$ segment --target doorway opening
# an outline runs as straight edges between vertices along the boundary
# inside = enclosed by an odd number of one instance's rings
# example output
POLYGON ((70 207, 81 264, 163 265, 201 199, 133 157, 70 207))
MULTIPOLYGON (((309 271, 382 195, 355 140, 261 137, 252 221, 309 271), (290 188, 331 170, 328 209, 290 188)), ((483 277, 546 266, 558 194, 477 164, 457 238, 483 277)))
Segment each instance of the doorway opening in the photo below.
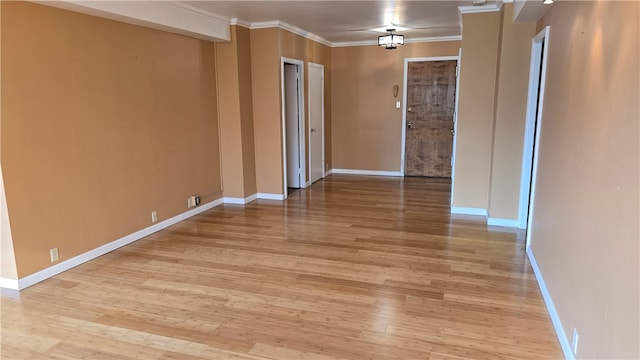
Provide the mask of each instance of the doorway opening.
POLYGON ((538 161, 540 132, 542 121, 542 113, 544 101, 544 93, 546 74, 548 47, 549 27, 547 26, 533 38, 532 43, 529 84, 523 153, 519 206, 518 223, 519 228, 526 229, 526 248, 530 246, 530 222, 533 214, 537 167, 538 161))
POLYGON ((309 63, 308 83, 309 129, 308 137, 309 139, 309 185, 325 177, 324 138, 324 66, 320 64, 309 63))
POLYGON ((283 172, 283 197, 287 198, 288 194, 298 189, 306 187, 305 176, 306 170, 305 157, 305 153, 304 94, 304 62, 300 60, 285 58, 281 58, 282 120, 283 172))
POLYGON ((458 56, 443 57, 406 58, 404 64, 404 72, 401 157, 401 167, 400 171, 403 176, 420 176, 444 178, 452 178, 455 159, 454 155, 455 127, 457 116, 458 56))

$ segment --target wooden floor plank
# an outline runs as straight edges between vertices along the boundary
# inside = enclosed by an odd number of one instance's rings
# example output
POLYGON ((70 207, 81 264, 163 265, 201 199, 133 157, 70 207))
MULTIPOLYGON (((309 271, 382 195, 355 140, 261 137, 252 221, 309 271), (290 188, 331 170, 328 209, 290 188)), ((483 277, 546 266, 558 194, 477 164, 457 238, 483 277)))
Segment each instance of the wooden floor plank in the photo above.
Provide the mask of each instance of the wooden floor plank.
POLYGON ((286 201, 258 200, 246 205, 224 205, 211 209, 18 293, 3 290, 1 302, 0 353, 3 359, 248 359, 321 360, 344 359, 517 359, 562 358, 562 353, 524 250, 524 231, 487 226, 483 217, 453 215, 449 211, 451 183, 445 179, 373 177, 344 175, 332 175, 306 189, 293 192, 286 201))

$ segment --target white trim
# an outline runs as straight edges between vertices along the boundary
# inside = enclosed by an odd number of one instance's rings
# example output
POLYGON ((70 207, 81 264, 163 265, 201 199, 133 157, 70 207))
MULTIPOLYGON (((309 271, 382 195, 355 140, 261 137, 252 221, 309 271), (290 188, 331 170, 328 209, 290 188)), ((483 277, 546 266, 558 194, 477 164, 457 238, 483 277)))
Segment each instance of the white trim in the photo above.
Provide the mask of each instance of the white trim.
POLYGON ((479 208, 457 207, 453 207, 452 205, 450 212, 453 214, 468 215, 487 216, 487 210, 485 209, 479 208))
POLYGON ((224 197, 223 200, 225 204, 246 204, 251 202, 257 199, 257 193, 244 198, 232 197, 224 197))
POLYGON ((110 252, 168 227, 188 218, 213 208, 223 203, 223 199, 221 198, 197 207, 153 225, 91 250, 27 276, 18 280, 0 279, 1 286, 16 290, 21 290, 42 281, 110 252))
MULTIPOLYGON (((305 84, 304 79, 305 75, 304 70, 304 61, 285 57, 281 57, 281 66, 280 70, 281 84, 281 102, 282 124, 281 133, 282 139, 283 173, 283 194, 285 200, 287 196, 288 190, 287 176, 288 178, 287 159, 286 134, 287 123, 286 120, 285 97, 285 84, 284 86, 285 74, 284 69, 285 63, 296 65, 300 71, 299 77, 300 83, 300 87, 298 90, 298 99, 299 105, 298 112, 300 132, 299 143, 300 170, 301 174, 306 174, 306 157, 304 156, 306 147, 305 138, 305 125, 306 121, 305 116, 305 101, 304 94, 305 84)), ((306 179, 299 180, 301 188, 305 187, 306 179)))
MULTIPOLYGON (((437 57, 426 57, 404 58, 404 65, 403 78, 402 119, 401 123, 402 127, 401 132, 400 172, 401 176, 405 176, 405 162, 406 158, 405 154, 406 142, 406 129, 407 99, 408 73, 408 64, 411 62, 441 61, 455 60, 458 67, 460 63, 460 56, 441 56, 437 57)), ((456 88, 456 103, 454 111, 454 129, 455 127, 455 118, 457 111, 457 98, 458 88, 456 88)), ((454 144, 455 142, 455 130, 454 132, 454 144)), ((453 157, 453 152, 454 148, 452 148, 452 159, 453 157)), ((454 167, 452 163, 452 171, 454 167)), ((453 179, 453 172, 452 174, 452 181, 453 179)))
POLYGON ((280 21, 265 21, 263 22, 255 22, 251 23, 250 29, 257 29, 272 28, 276 28, 280 27, 280 21))
POLYGON ((344 174, 361 175, 384 176, 390 176, 399 177, 404 176, 400 172, 392 171, 376 171, 368 170, 346 169, 337 169, 333 168, 335 169, 330 170, 330 173, 335 174, 344 174))
POLYGON ((487 4, 479 6, 472 6, 474 5, 466 6, 459 6, 458 9, 460 14, 484 13, 489 12, 496 12, 501 10, 502 5, 503 1, 498 1, 495 3, 487 4))
MULTIPOLYGON (((309 75, 311 71, 311 67, 318 68, 322 70, 321 79, 321 104, 322 102, 321 111, 321 116, 322 144, 321 163, 323 171, 323 174, 321 179, 324 178, 325 158, 325 100, 324 96, 325 86, 325 69, 324 65, 316 63, 310 62, 308 64, 309 71, 309 75)), ((309 164, 308 169, 309 183, 312 183, 311 180, 312 167, 311 162, 312 157, 311 144, 311 104, 309 103, 308 110, 308 136, 309 140, 308 163, 309 164)), ((309 97, 307 100, 310 102, 311 101, 309 97)))
POLYGON ((19 280, 4 278, 0 278, 0 288, 15 290, 19 290, 19 280))
MULTIPOLYGON (((412 43, 427 43, 434 42, 457 41, 462 41, 462 35, 455 35, 454 36, 426 37, 405 39, 405 44, 412 43)), ((358 41, 336 42, 331 44, 331 47, 343 47, 366 46, 378 46, 377 40, 366 40, 364 41, 358 41)))
POLYGON ((322 37, 304 30, 295 26, 289 24, 281 21, 266 21, 264 22, 255 22, 250 24, 250 29, 278 28, 282 29, 311 40, 322 44, 331 47, 333 46, 333 43, 327 40, 322 37))
POLYGON ((265 193, 257 193, 257 197, 258 199, 275 200, 281 200, 279 201, 285 200, 285 195, 281 194, 265 193))
POLYGON ((325 177, 331 175, 333 173, 333 169, 330 169, 326 171, 325 170, 324 175, 325 177))
POLYGON ((244 27, 248 29, 251 29, 251 23, 237 18, 231 18, 229 21, 229 22, 231 26, 233 25, 240 26, 244 27))
POLYGON ((531 61, 525 130, 523 149, 519 207, 518 212, 519 228, 526 228, 526 247, 530 245, 531 239, 530 226, 526 225, 531 223, 534 209, 534 204, 541 131, 547 65, 550 27, 548 25, 532 39, 531 61), (540 95, 538 100, 538 87, 540 95), (542 53, 539 52, 542 47, 542 53))
POLYGON ((210 41, 230 41, 230 31, 228 18, 212 13, 197 9, 177 1, 89 1, 67 0, 54 1, 36 0, 35 3, 100 17, 159 30, 166 31, 210 41))
POLYGON ((527 248, 526 252, 541 292, 549 315, 552 321, 553 326, 565 357, 568 360, 572 360, 575 358, 568 339, 565 333, 559 316, 554 305, 552 298, 547 288, 541 272, 531 248, 527 248))
POLYGON ((489 217, 487 220, 487 225, 492 226, 508 227, 513 228, 517 228, 518 226, 518 220, 514 219, 510 219, 494 218, 489 217))
POLYGON ((460 75, 462 63, 461 64, 462 54, 462 48, 459 48, 458 57, 458 61, 456 71, 456 86, 454 122, 454 134, 452 146, 452 158, 451 181, 451 186, 450 205, 452 208, 454 199, 455 189, 455 171, 456 157, 457 137, 458 129, 457 131, 458 119, 458 111, 460 87, 460 75))

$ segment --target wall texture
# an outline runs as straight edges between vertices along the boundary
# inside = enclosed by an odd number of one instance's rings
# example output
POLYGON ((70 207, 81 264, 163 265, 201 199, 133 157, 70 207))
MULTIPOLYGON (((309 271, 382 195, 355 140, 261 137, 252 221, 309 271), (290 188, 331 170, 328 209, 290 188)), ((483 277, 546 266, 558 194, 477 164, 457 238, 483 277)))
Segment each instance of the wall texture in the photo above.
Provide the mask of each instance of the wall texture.
POLYGON ((338 47, 332 50, 332 152, 333 168, 340 169, 374 170, 381 171, 401 171, 402 109, 395 109, 395 101, 402 101, 404 58, 419 57, 458 56, 460 41, 448 42, 415 43, 407 44, 392 51, 375 46, 338 47), (393 85, 398 85, 400 89, 397 98, 393 97, 393 85))
MULTIPOLYGON (((257 193, 256 177, 255 154, 255 145, 253 117, 254 117, 253 108, 252 78, 251 63, 250 29, 238 26, 236 28, 237 43, 239 92, 240 114, 242 144, 244 184, 244 197, 257 193)), ((227 91, 223 87, 218 87, 219 91, 227 91)))
POLYGON ((218 77, 217 83, 218 93, 218 101, 220 128, 220 134, 224 196, 244 198, 256 193, 255 156, 254 145, 252 88, 250 38, 249 30, 243 27, 231 26, 231 42, 216 43, 216 66, 218 77))
POLYGON ((529 76, 529 67, 531 52, 531 40, 535 34, 535 23, 513 23, 513 4, 504 4, 498 75, 498 84, 496 102, 493 141, 492 161, 488 210, 489 217, 517 221, 518 215, 521 171, 529 76))
POLYGON ((282 194, 283 190, 282 138, 281 125, 280 67, 279 28, 268 28, 251 30, 250 40, 251 44, 251 60, 255 147, 255 155, 257 191, 261 193, 282 194))
POLYGON ((198 193, 205 202, 221 197, 221 187, 213 43, 25 2, 2 2, 1 46, 2 68, 2 124, 1 161, 17 266, 17 274, 20 278, 50 266, 49 248, 58 247, 62 261, 151 225, 151 211, 157 210, 159 221, 187 211, 187 197, 198 193))
POLYGON ((463 14, 462 52, 456 140, 454 178, 453 206, 468 208, 487 209, 488 205, 493 145, 493 127, 495 114, 497 83, 497 74, 499 65, 500 51, 502 12, 463 14))
POLYGON ((560 2, 555 3, 538 26, 550 25, 548 65, 540 145, 538 172, 531 229, 531 249, 538 263, 566 334, 570 340, 573 327, 579 331, 578 358, 605 359, 640 359, 639 300, 640 267, 639 224, 640 113, 639 109, 640 89, 640 3, 606 1, 560 2))

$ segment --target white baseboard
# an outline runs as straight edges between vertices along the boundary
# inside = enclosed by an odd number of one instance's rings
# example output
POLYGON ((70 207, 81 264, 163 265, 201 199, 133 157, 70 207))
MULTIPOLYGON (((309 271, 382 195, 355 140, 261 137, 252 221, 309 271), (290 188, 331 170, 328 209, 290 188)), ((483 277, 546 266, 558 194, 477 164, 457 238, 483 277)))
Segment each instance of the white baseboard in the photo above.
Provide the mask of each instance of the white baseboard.
POLYGON ((223 203, 223 199, 221 198, 216 200, 202 205, 148 227, 101 246, 89 251, 27 276, 17 280, 0 278, 0 287, 16 290, 21 290, 93 259, 136 241, 188 218, 215 207, 223 203))
POLYGON ((487 216, 487 210, 485 209, 479 208, 457 207, 452 206, 451 209, 451 213, 453 214, 470 215, 487 216))
POLYGON ((19 280, 4 278, 0 278, 0 288, 10 289, 15 290, 19 290, 19 280))
POLYGON ((223 200, 225 204, 246 204, 251 202, 257 199, 258 198, 258 194, 257 193, 244 198, 230 197, 224 197, 223 200))
POLYGON ((385 176, 393 176, 398 177, 403 176, 401 172, 393 171, 377 171, 367 170, 345 169, 333 169, 329 171, 333 174, 345 174, 362 175, 385 176))
POLYGON ((487 225, 504 227, 517 228, 519 227, 519 221, 517 220, 511 219, 491 218, 490 216, 487 220, 487 225))
POLYGON ((258 199, 277 200, 283 200, 285 199, 283 194, 262 193, 257 193, 257 197, 258 199))
POLYGON ((575 357, 572 351, 571 346, 562 326, 560 319, 553 302, 550 293, 549 293, 534 255, 530 247, 526 251, 539 287, 543 297, 548 312, 565 357, 568 360, 573 360, 575 357))

